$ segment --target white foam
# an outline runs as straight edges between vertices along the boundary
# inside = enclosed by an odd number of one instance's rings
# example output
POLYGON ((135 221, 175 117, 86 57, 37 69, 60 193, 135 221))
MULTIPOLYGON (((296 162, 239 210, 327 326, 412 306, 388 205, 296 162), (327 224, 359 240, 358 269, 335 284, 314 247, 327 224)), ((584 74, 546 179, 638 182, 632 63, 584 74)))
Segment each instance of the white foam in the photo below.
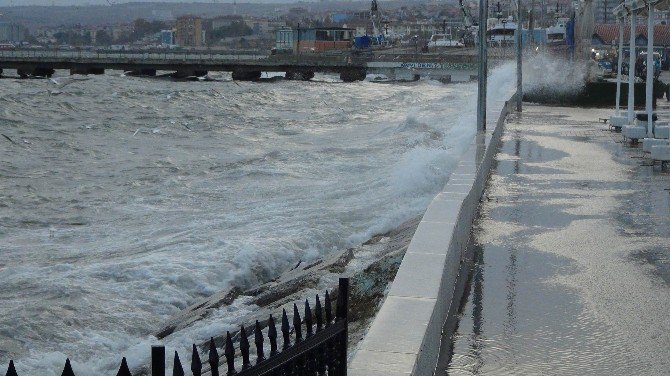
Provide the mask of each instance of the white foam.
MULTIPOLYGON (((41 178, 33 181, 32 192, 0 181, 0 189, 8 193, 10 207, 27 207, 38 196, 49 200, 20 214, 55 226, 54 235, 12 222, 2 245, 12 265, 0 269, 0 284, 11 293, 0 313, 0 330, 19 339, 16 362, 22 374, 58 374, 66 357, 71 357, 77 375, 111 374, 123 355, 133 367, 147 361, 151 345, 160 343, 150 335, 161 321, 194 301, 233 284, 249 287, 273 277, 302 260, 311 260, 327 252, 358 244, 421 213, 444 183, 475 131, 476 84, 438 85, 430 81, 399 85, 282 82, 271 85, 226 85, 227 99, 211 97, 210 83, 181 83, 177 93, 170 82, 101 77, 93 88, 82 82, 86 96, 67 98, 77 102, 77 112, 51 108, 44 98, 31 98, 19 106, 46 108, 29 119, 22 131, 36 140, 50 140, 53 129, 43 130, 39 124, 48 124, 65 134, 68 141, 40 141, 30 158, 0 153, 9 166, 41 178), (99 121, 106 131, 84 136, 71 125, 93 117, 104 104, 110 117, 99 121), (193 133, 182 127, 173 127, 157 136, 136 129, 153 129, 168 119, 192 124, 193 133), (83 226, 65 226, 75 214, 83 226), (327 104, 311 101, 313 97, 326 98, 327 104), (160 100, 171 94, 171 101, 160 100)), ((191 344, 237 326, 236 319, 253 308, 242 300, 164 341, 167 346, 189 355, 191 344)), ((498 86, 515 79, 503 70, 493 70, 490 80, 498 86)), ((23 219, 1 207, 0 218, 23 219)))

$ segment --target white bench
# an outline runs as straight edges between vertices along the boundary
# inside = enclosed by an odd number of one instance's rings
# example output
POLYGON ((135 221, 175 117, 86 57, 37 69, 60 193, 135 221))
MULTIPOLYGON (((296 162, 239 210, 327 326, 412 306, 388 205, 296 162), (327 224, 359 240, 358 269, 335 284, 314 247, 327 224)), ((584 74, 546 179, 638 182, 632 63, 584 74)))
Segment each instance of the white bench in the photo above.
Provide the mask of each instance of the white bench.
POLYGON ((651 152, 652 147, 659 145, 668 145, 668 140, 666 139, 652 138, 644 138, 643 141, 643 151, 648 153, 652 153, 651 152))
POLYGON ((624 126, 628 124, 628 121, 626 113, 622 113, 620 116, 614 115, 610 116, 609 120, 609 124, 610 128, 620 129, 624 126))
POLYGON ((670 145, 656 145, 651 148, 651 156, 650 156, 653 161, 657 161, 666 162, 670 161, 670 145))
POLYGON ((637 124, 635 125, 626 125, 622 127, 622 134, 624 137, 633 141, 636 141, 640 139, 644 139, 647 135, 647 131, 646 126, 637 125, 637 124))

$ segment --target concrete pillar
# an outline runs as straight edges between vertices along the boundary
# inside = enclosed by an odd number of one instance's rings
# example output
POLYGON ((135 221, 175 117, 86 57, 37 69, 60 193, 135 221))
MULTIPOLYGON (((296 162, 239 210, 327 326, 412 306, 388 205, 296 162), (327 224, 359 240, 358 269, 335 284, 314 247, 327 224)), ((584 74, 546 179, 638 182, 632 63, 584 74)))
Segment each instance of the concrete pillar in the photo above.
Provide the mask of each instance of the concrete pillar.
POLYGON ((630 31, 629 46, 630 54, 629 58, 628 79, 628 103, 627 108, 628 114, 628 124, 633 125, 635 116, 634 111, 634 97, 635 67, 635 63, 636 59, 635 52, 635 45, 636 23, 636 15, 632 12, 630 19, 631 19, 630 26, 630 31))
POLYGON ((209 71, 203 70, 197 70, 185 69, 183 70, 179 70, 172 74, 170 75, 174 78, 181 79, 191 77, 203 77, 207 76, 208 72, 209 71))
POLYGON ((97 75, 102 75, 106 72, 104 68, 92 67, 74 67, 70 69, 70 75, 78 74, 83 75, 90 75, 88 74, 97 75))
POLYGON ((367 73, 365 69, 350 69, 352 70, 347 70, 340 73, 340 79, 345 82, 363 81, 365 78, 367 73))
POLYGON ((250 71, 240 70, 236 70, 232 72, 232 76, 233 80, 248 81, 255 81, 260 79, 263 72, 259 71, 250 71))
POLYGON ((285 79, 292 80, 301 80, 306 81, 311 80, 314 76, 314 72, 310 71, 287 71, 285 74, 285 79))
POLYGON ((34 76, 41 77, 50 77, 55 73, 55 69, 48 67, 37 67, 32 71, 32 75, 34 76))

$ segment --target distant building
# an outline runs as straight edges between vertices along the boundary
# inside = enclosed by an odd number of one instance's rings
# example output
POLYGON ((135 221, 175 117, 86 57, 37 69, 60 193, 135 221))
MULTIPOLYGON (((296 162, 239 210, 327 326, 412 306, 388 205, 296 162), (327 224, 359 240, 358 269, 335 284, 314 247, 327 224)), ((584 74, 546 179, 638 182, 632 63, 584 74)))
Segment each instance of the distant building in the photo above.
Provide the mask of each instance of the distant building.
POLYGON ((14 23, 4 22, 0 22, 0 42, 21 42, 25 41, 28 35, 27 29, 22 25, 14 23))
POLYGON ((180 16, 176 22, 176 26, 175 41, 177 45, 187 47, 199 47, 203 45, 203 35, 202 20, 200 17, 192 16, 180 16))
POLYGON ((276 32, 275 47, 278 51, 307 52, 322 52, 330 50, 347 50, 351 48, 353 41, 355 30, 350 28, 330 27, 332 28, 312 28, 290 29, 281 29, 276 32))
POLYGON ((596 23, 616 23, 616 19, 613 14, 613 9, 619 4, 619 0, 596 0, 595 5, 594 14, 596 23))
POLYGON ((161 38, 161 43, 162 45, 171 46, 175 44, 175 32, 172 30, 162 30, 160 34, 161 38))
POLYGON ((241 16, 233 15, 229 15, 227 16, 222 16, 216 17, 211 20, 211 28, 214 30, 219 29, 223 27, 227 27, 231 26, 234 22, 243 22, 243 17, 241 16))

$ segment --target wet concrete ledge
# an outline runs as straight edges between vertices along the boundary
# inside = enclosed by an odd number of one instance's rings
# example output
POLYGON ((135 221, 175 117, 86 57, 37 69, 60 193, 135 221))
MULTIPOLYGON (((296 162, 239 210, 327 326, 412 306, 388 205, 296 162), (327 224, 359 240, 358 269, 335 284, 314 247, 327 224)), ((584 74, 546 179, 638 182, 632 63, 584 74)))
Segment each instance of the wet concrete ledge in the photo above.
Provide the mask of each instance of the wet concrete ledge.
POLYGON ((487 117, 487 132, 475 136, 442 191, 436 196, 428 207, 412 239, 391 287, 388 295, 366 335, 354 353, 349 366, 349 373, 354 376, 432 375, 438 358, 443 327, 452 306, 458 304, 459 297, 454 298, 454 291, 468 242, 473 221, 494 157, 500 144, 505 118, 515 105, 514 96, 507 101, 502 100, 489 102, 487 117))

